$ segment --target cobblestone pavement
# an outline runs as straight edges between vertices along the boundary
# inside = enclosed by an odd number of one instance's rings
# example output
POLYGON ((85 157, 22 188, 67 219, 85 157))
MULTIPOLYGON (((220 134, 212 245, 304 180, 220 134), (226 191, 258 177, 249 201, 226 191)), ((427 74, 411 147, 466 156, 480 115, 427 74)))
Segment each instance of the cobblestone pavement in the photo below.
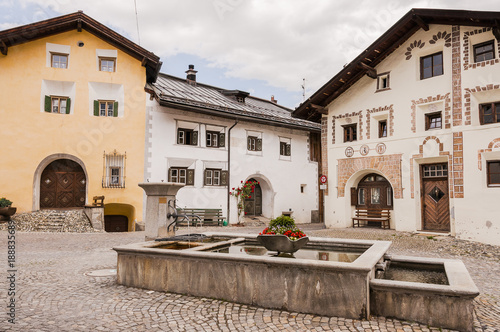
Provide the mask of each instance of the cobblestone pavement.
MULTIPOLYGON (((380 317, 373 317, 369 320, 356 320, 333 317, 326 317, 267 309, 204 298, 125 287, 116 284, 116 277, 89 273, 100 270, 110 271, 116 268, 116 254, 111 248, 115 246, 144 241, 144 233, 39 233, 17 232, 16 237, 16 317, 14 325, 7 321, 7 290, 9 286, 7 278, 7 232, 0 231, 0 256, 0 331, 222 331, 442 331, 438 329, 415 323, 380 317)), ((313 224, 300 227, 311 236, 319 236, 389 240, 394 241, 389 253, 399 254, 462 259, 481 292, 475 302, 475 331, 499 331, 500 323, 500 247, 477 244, 448 237, 431 237, 379 229, 351 229, 333 230, 321 229, 322 225, 313 224)), ((258 233, 263 227, 246 227, 197 228, 195 232, 212 231, 222 231, 258 233)), ((178 235, 194 230, 180 229, 178 235)))

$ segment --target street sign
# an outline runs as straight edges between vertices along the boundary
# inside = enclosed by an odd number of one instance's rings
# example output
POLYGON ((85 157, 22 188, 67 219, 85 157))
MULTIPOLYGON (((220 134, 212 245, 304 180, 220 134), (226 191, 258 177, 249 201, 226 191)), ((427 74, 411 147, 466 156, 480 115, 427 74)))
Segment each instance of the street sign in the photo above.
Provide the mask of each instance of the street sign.
POLYGON ((323 185, 324 184, 327 182, 327 178, 326 175, 321 175, 320 177, 320 181, 323 185))

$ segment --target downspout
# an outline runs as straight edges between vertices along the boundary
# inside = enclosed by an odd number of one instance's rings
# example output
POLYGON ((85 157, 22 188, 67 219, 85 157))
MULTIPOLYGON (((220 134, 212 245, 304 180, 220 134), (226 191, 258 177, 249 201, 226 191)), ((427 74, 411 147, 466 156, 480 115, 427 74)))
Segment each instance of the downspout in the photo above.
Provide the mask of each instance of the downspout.
POLYGON ((230 183, 231 175, 230 177, 231 171, 231 161, 230 157, 231 147, 230 141, 231 143, 231 130, 238 124, 238 120, 235 120, 235 122, 228 130, 228 155, 227 159, 228 161, 228 173, 227 186, 228 184, 227 191, 227 217, 228 223, 229 225, 230 211, 230 183))

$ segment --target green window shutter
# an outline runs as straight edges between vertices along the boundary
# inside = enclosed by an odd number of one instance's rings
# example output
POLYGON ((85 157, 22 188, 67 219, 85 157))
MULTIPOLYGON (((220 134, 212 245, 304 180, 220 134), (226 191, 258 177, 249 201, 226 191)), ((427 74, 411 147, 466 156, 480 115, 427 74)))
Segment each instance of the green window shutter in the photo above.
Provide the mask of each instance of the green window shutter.
POLYGON ((198 145, 198 131, 193 131, 192 136, 192 145, 198 145))
POLYGON ((45 97, 44 106, 44 111, 47 112, 51 112, 51 97, 46 95, 45 97))
POLYGON ((219 147, 225 147, 225 133, 219 133, 219 147))
POLYGON ((118 117, 118 103, 119 102, 115 101, 113 107, 113 117, 118 117))
POLYGON ((221 181, 220 185, 223 186, 227 186, 228 184, 228 171, 221 171, 221 181))
POLYGON ((291 156, 291 144, 286 144, 286 156, 291 156))
POLYGON ((247 137, 247 150, 250 151, 251 149, 251 138, 249 137, 247 137))
POLYGON ((66 105, 66 114, 70 114, 71 100, 70 98, 67 98, 66 105))
POLYGON ((99 116, 99 102, 98 100, 94 100, 94 116, 99 116))
POLYGON ((187 169, 187 174, 186 185, 194 185, 194 169, 187 169))
POLYGON ((257 138, 256 143, 256 151, 262 151, 262 140, 261 138, 257 138))

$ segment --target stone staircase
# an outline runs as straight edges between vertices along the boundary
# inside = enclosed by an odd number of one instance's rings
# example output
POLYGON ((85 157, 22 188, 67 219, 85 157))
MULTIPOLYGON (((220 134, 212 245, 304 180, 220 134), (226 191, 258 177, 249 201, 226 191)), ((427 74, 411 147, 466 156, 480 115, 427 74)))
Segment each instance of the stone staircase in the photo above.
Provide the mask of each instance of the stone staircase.
POLYGON ((33 231, 40 232, 63 232, 63 230, 65 223, 68 211, 51 211, 44 219, 40 221, 34 226, 33 231))

